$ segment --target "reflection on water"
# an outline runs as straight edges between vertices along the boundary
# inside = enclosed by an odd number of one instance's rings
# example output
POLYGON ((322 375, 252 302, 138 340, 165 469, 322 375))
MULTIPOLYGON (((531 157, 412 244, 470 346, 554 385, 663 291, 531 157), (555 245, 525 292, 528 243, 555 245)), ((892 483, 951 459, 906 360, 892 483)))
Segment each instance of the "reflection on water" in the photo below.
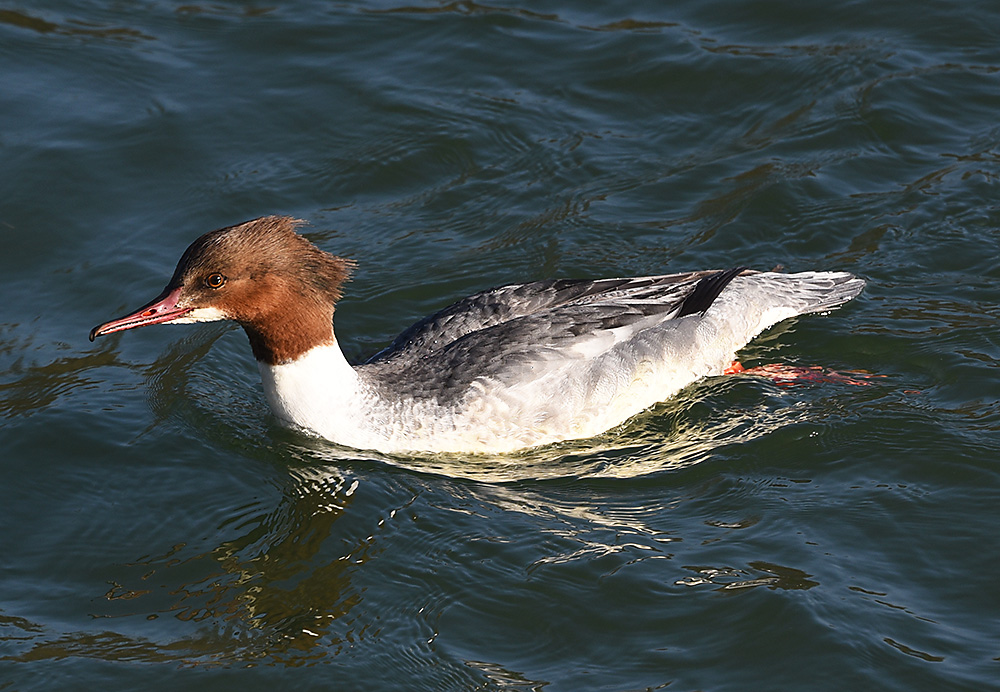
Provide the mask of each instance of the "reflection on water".
POLYGON ((330 626, 346 617, 362 596, 351 586, 350 569, 366 562, 371 545, 364 540, 348 546, 329 539, 332 525, 351 504, 358 484, 326 469, 296 469, 281 502, 271 510, 257 505, 237 509, 219 529, 235 524, 241 535, 208 551, 192 555, 184 544, 118 567, 119 575, 101 599, 95 599, 95 629, 52 636, 46 627, 15 616, 0 619, 5 631, 0 637, 5 649, 16 648, 22 652, 2 657, 14 661, 90 657, 105 660, 158 662, 175 661, 200 665, 233 662, 252 662, 265 656, 274 662, 299 663, 329 654, 325 647, 337 647, 346 638, 360 635, 341 625, 333 632, 330 626), (142 626, 167 616, 196 628, 142 626), (177 638, 162 640, 164 633, 176 632, 177 638))
POLYGON ((689 566, 684 567, 697 575, 678 580, 676 584, 685 586, 716 585, 720 591, 742 589, 763 586, 774 589, 804 590, 819 586, 818 582, 810 579, 811 575, 801 570, 760 561, 749 562, 747 569, 689 566))
POLYGON ((70 19, 61 23, 52 22, 30 14, 5 9, 0 11, 0 23, 44 34, 50 34, 77 37, 101 38, 127 41, 154 40, 154 37, 144 34, 139 30, 127 27, 121 27, 97 25, 90 21, 83 21, 76 19, 70 19))
MULTIPOLYGON (((225 539, 206 548, 171 541, 169 527, 158 538, 167 548, 113 567, 113 577, 92 595, 92 626, 69 631, 12 615, 0 617, 0 660, 25 662, 80 657, 111 661, 172 662, 198 666, 267 663, 297 666, 374 648, 408 652, 397 665, 416 672, 433 662, 440 669, 440 652, 433 654, 439 620, 456 594, 462 592, 465 606, 488 617, 505 617, 507 602, 536 580, 564 582, 571 593, 611 579, 632 579, 651 570, 676 575, 675 554, 684 539, 664 511, 683 503, 682 497, 634 498, 509 482, 532 478, 627 478, 684 468, 709 458, 718 448, 761 436, 801 416, 796 405, 775 405, 786 394, 776 390, 765 407, 759 399, 768 384, 734 378, 708 381, 635 421, 589 454, 584 443, 539 450, 509 458, 381 459, 385 463, 435 475, 392 474, 382 465, 375 484, 349 470, 352 462, 318 463, 331 449, 296 438, 284 451, 298 457, 283 474, 280 500, 271 507, 258 500, 230 509, 215 529, 225 539), (479 586, 500 573, 514 577, 511 594, 481 591, 479 586), (377 593, 384 578, 395 580, 386 593, 377 593), (396 617, 406 624, 401 630, 391 625, 396 617), (441 475, 489 483, 442 479, 441 475)), ((742 567, 684 567, 695 575, 685 579, 657 577, 662 583, 683 586, 707 585, 729 590, 758 586, 801 590, 817 585, 804 571, 759 560, 742 567)), ((528 682, 521 673, 487 661, 467 659, 446 670, 448 678, 477 675, 516 686, 528 682)), ((729 532, 754 526, 752 518, 729 523, 717 518, 713 530, 729 532)), ((523 593, 528 610, 537 594, 523 593)))

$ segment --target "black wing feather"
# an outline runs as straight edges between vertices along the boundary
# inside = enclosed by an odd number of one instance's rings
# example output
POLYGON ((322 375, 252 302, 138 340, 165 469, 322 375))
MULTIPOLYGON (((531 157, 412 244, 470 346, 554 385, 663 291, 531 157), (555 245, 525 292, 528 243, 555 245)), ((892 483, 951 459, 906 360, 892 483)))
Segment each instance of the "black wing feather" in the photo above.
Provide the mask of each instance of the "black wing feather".
POLYGON ((682 317, 687 315, 705 312, 721 293, 724 288, 737 276, 748 268, 743 266, 722 271, 700 280, 693 291, 684 301, 676 317, 682 317))

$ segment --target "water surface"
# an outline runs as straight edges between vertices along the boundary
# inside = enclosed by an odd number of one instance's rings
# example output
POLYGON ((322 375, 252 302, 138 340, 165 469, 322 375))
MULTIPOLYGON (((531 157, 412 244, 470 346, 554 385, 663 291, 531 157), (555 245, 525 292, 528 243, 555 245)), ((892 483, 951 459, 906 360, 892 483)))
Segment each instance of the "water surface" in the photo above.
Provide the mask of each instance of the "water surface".
POLYGON ((55 0, 0 6, 0 295, 0 508, 0 687, 12 689, 121 689, 568 690, 984 690, 1000 679, 1000 612, 994 555, 998 522, 1000 226, 1000 9, 993 3, 812 2, 564 3, 112 2, 55 0), (375 353, 414 320, 476 290, 527 279, 634 275, 733 266, 851 271, 869 280, 865 293, 840 311, 784 322, 740 354, 746 365, 776 363, 874 372, 866 387, 831 381, 788 388, 754 377, 711 378, 598 438, 501 457, 385 457, 329 445, 280 428, 267 411, 244 334, 223 324, 149 328, 88 343, 89 328, 157 295, 186 244, 205 231, 271 212, 308 219, 310 239, 359 263, 336 317, 339 339, 352 360, 375 353))

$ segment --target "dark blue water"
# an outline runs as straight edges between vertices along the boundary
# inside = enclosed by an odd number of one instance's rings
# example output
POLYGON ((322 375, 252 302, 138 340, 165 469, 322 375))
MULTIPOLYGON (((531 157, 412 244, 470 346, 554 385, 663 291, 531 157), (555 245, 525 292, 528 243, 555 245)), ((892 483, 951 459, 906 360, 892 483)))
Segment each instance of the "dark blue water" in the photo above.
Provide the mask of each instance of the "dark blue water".
POLYGON ((1000 483, 1000 232, 1000 6, 987 2, 687 2, 660 6, 631 2, 534 3, 124 2, 53 1, 0 6, 0 689, 675 690, 1000 690, 1000 598, 996 586, 1000 483), (869 280, 865 294, 837 312, 789 321, 756 339, 740 356, 747 366, 773 363, 872 372, 867 385, 821 381, 790 388, 753 376, 708 379, 601 437, 502 457, 384 457, 331 446, 280 428, 268 413, 243 332, 223 325, 155 327, 88 343, 89 328, 157 295, 186 244, 205 231, 271 212, 308 219, 313 242, 359 263, 337 315, 338 336, 350 358, 362 360, 416 319, 478 289, 529 279, 647 274, 731 266, 851 271, 869 280))

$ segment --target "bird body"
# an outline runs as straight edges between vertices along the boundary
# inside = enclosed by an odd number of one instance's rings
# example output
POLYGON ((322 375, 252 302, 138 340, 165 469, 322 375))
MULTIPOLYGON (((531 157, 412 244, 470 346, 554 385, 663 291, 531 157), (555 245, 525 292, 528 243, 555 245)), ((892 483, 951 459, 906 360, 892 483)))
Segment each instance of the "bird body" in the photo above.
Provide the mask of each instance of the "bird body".
POLYGON ((349 364, 333 332, 333 311, 352 263, 323 252, 295 232, 297 221, 284 217, 265 217, 204 235, 185 252, 168 286, 157 299, 127 316, 94 328, 91 337, 154 323, 232 319, 244 326, 259 366, 266 399, 278 419, 342 445, 385 452, 469 452, 498 453, 600 434, 705 376, 722 374, 738 350, 768 327, 795 315, 832 309, 859 294, 865 282, 844 272, 773 273, 736 269, 617 279, 563 279, 508 285, 474 294, 416 323, 364 364, 349 364))

